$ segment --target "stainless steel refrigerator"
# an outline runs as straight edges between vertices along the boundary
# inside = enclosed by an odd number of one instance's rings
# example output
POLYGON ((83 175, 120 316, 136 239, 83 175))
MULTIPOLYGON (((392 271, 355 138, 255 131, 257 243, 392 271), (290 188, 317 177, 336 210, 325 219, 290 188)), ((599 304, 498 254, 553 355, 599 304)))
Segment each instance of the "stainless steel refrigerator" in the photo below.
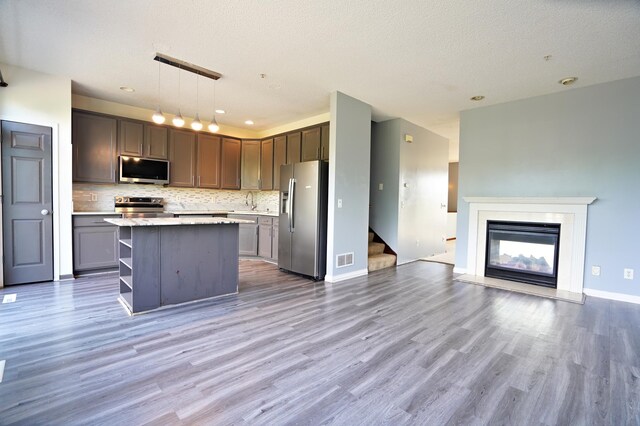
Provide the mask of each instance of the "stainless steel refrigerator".
POLYGON ((328 182, 328 163, 321 161, 312 161, 281 166, 280 179, 278 266, 282 269, 312 277, 318 280, 324 279, 326 268, 326 237, 328 182))

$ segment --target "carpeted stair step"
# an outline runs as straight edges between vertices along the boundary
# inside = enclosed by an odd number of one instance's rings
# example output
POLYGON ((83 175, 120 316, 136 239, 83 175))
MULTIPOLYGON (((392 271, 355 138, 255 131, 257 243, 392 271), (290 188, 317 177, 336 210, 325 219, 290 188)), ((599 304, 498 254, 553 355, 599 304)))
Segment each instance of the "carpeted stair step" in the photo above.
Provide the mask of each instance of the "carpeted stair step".
POLYGON ((374 233, 373 232, 369 232, 368 235, 368 242, 370 243, 372 242, 374 237, 374 233))
POLYGON ((368 257, 368 271, 371 272, 386 268, 393 266, 396 262, 396 255, 383 253, 374 255, 368 257))
POLYGON ((385 244, 384 243, 374 242, 369 242, 368 245, 368 256, 370 256, 383 253, 385 248, 385 244))

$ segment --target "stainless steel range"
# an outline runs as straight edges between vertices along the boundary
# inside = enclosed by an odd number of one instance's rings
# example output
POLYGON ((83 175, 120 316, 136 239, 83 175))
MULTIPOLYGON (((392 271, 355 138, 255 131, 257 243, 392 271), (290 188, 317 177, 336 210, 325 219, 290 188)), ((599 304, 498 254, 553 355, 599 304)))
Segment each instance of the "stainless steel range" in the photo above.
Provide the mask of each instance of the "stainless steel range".
POLYGON ((142 218, 165 217, 173 217, 173 214, 164 212, 163 198, 147 197, 137 197, 115 196, 115 212, 123 215, 123 218, 142 218))

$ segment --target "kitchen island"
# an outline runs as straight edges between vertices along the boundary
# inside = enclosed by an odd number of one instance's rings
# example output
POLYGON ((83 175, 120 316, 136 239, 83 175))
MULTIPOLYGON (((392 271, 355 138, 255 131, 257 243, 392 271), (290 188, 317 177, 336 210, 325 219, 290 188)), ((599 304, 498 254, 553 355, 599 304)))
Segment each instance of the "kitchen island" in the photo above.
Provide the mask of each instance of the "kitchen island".
POLYGON ((119 261, 120 301, 132 315, 165 306, 188 302, 238 293, 238 240, 239 224, 249 222, 241 219, 230 219, 222 217, 192 218, 156 218, 104 219, 120 228, 120 257, 119 261))

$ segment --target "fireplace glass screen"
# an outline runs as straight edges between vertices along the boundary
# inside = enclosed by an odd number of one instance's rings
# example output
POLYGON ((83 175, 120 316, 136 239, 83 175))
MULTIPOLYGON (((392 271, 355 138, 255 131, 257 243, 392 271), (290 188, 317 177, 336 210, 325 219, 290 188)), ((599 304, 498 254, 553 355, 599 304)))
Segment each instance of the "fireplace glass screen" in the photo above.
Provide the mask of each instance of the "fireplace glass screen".
POLYGON ((487 244, 485 276, 524 282, 553 287, 557 286, 557 265, 560 224, 508 222, 488 221, 487 226, 487 244))

